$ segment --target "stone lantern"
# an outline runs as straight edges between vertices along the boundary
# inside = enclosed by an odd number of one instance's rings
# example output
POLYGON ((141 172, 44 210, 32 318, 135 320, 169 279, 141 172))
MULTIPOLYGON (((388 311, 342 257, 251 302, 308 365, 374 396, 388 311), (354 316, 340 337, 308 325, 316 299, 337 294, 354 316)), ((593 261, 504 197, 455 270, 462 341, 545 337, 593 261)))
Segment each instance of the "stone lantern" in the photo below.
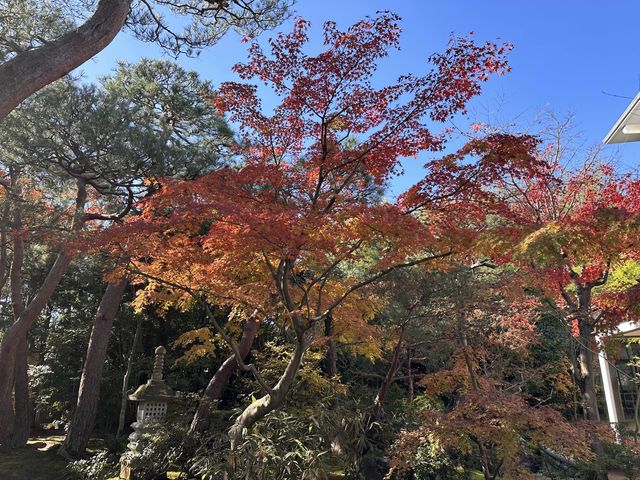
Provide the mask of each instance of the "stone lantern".
POLYGON ((164 421, 169 403, 177 399, 177 395, 165 382, 163 378, 164 359, 166 352, 165 347, 159 346, 155 349, 155 360, 151 378, 128 396, 129 400, 138 402, 136 421, 131 425, 135 431, 129 436, 128 450, 121 459, 121 469, 120 478, 126 480, 133 479, 132 468, 132 461, 141 453, 144 448, 145 437, 152 433, 156 427, 164 421))

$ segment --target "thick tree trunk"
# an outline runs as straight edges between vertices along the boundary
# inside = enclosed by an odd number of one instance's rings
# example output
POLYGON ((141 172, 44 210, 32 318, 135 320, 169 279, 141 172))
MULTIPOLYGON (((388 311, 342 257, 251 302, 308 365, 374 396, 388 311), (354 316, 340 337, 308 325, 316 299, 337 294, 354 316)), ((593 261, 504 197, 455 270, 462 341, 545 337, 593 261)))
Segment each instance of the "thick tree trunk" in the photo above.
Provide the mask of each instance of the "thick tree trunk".
MULTIPOLYGON (((28 371, 28 342, 26 333, 20 340, 16 350, 14 377, 14 429, 11 441, 12 447, 20 447, 25 445, 29 437, 31 421, 30 414, 29 386, 28 371)), ((14 263, 18 271, 14 279, 14 275, 12 272, 12 292, 15 288, 13 303, 14 307, 14 315, 17 319, 22 314, 24 307, 22 296, 22 277, 21 273, 22 267, 23 246, 21 239, 14 243, 14 252, 18 253, 20 259, 14 263)))
POLYGON ((32 94, 78 67, 105 48, 122 28, 130 9, 131 0, 100 0, 95 12, 84 24, 54 41, 49 42, 38 48, 20 53, 0 66, 0 123, 18 105, 32 94))
POLYGON ((328 377, 334 377, 337 373, 337 347, 335 339, 334 318, 330 315, 326 315, 324 322, 324 334, 327 339, 326 353, 324 365, 326 373, 328 377))
POLYGON ((588 420, 600 421, 598 408, 595 384, 595 357, 594 353, 597 347, 592 332, 592 327, 588 322, 579 321, 579 328, 580 347, 579 352, 579 364, 581 381, 579 383, 581 391, 585 413, 588 420))
MULTIPOLYGON (((574 284, 576 288, 577 308, 574 302, 574 310, 578 321, 579 339, 578 361, 580 381, 578 382, 582 399, 582 404, 585 415, 588 420, 595 421, 600 421, 595 384, 595 362, 597 354, 597 346, 594 331, 595 322, 592 316, 592 291, 594 283, 585 286, 574 279, 574 284)), ((594 434, 591 439, 591 447, 598 458, 602 458, 605 453, 602 441, 594 434)), ((600 480, 607 480, 606 468, 600 463, 594 477, 600 480)))
POLYGON ((600 419, 597 402, 595 383, 595 352, 597 352, 597 347, 594 331, 594 325, 591 313, 592 287, 586 287, 576 283, 576 290, 578 301, 577 317, 578 321, 579 337, 579 350, 578 359, 580 379, 579 385, 581 390, 582 402, 586 417, 589 420, 599 421, 600 419))
POLYGON ((121 391, 121 403, 116 437, 120 437, 124 431, 127 405, 128 401, 128 392, 130 379, 133 368, 134 360, 135 356, 141 336, 142 328, 142 317, 138 316, 135 332, 127 362, 127 367, 123 379, 121 391))
POLYGON ((5 449, 10 447, 10 439, 13 432, 14 424, 14 415, 12 393, 10 390, 4 397, 0 398, 0 449, 5 449))
POLYGON ((30 412, 29 390, 28 369, 28 342, 26 336, 21 339, 16 354, 16 360, 14 394, 15 426, 11 441, 12 447, 21 447, 25 445, 29 437, 31 421, 30 412))
MULTIPOLYGON (((207 386, 192 420, 188 435, 191 437, 195 434, 203 431, 207 428, 212 411, 216 403, 220 398, 230 379, 237 369, 237 363, 234 355, 230 355, 218 369, 207 386)), ((246 322, 238 348, 243 360, 246 358, 252 346, 255 336, 261 322, 255 316, 251 316, 246 322)))
MULTIPOLYGON (((13 324, 6 330, 0 342, 0 446, 7 446, 7 437, 6 432, 11 429, 10 424, 13 420, 13 413, 10 400, 14 384, 17 351, 23 339, 26 339, 27 332, 45 307, 71 263, 73 256, 69 250, 64 248, 58 255, 42 284, 34 297, 25 308, 20 307, 20 312, 13 324)), ((84 206, 86 202, 86 187, 83 181, 78 181, 78 189, 74 217, 71 231, 76 232, 80 230, 84 222, 84 206)), ((12 286, 12 302, 14 306, 14 316, 17 311, 15 298, 20 293, 12 286)), ((12 272, 16 261, 15 243, 14 245, 14 258, 12 264, 12 272)), ((16 274, 21 274, 21 264, 19 269, 15 268, 16 274)), ((21 282, 15 281, 16 286, 21 282)))
MULTIPOLYGON (((14 391, 14 411, 11 416, 14 422, 10 446, 17 447, 25 445, 28 438, 30 425, 29 416, 28 356, 28 344, 26 334, 17 340, 15 363, 13 375, 14 391)), ((13 248, 13 256, 10 274, 10 285, 12 310, 14 319, 18 319, 24 311, 23 285, 24 241, 20 235, 14 235, 12 240, 13 248)), ((19 172, 11 169, 11 193, 14 198, 13 207, 13 228, 16 232, 22 230, 22 219, 21 190, 18 182, 19 172)))
POLYGON ((83 455, 94 427, 99 397, 102 374, 113 323, 127 286, 128 282, 125 277, 107 286, 96 314, 94 325, 92 330, 80 383, 77 402, 69 429, 64 442, 60 449, 60 454, 64 456, 78 457, 83 455))

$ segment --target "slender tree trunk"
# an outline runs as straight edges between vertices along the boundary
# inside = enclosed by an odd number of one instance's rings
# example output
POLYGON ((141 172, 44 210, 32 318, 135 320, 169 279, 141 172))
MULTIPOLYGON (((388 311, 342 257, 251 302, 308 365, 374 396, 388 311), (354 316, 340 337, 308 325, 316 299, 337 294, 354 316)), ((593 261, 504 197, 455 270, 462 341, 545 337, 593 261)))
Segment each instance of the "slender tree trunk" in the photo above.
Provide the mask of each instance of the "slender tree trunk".
MULTIPOLYGON (((7 437, 6 433, 10 428, 10 424, 13 420, 13 413, 10 400, 14 385, 17 352, 19 346, 55 291, 60 281, 70 266, 73 256, 70 250, 63 247, 36 294, 27 306, 23 308, 14 322, 5 332, 0 344, 0 446, 7 446, 7 437)), ((71 231, 75 233, 82 229, 84 222, 84 206, 86 202, 86 185, 84 181, 78 179, 77 183, 78 187, 74 216, 71 231)), ((15 245, 12 266, 14 271, 15 254, 15 245)), ((12 296, 16 293, 12 287, 12 296)), ((21 241, 18 235, 14 237, 21 241)))
POLYGON ((327 340, 324 366, 327 376, 331 378, 337 375, 337 347, 335 337, 334 319, 333 319, 332 315, 327 315, 324 320, 324 334, 327 340))
POLYGON ((109 341, 114 320, 126 289, 128 282, 126 278, 121 278, 116 282, 108 285, 104 293, 97 311, 91 334, 81 378, 76 407, 74 410, 70 427, 64 442, 60 448, 60 454, 64 456, 78 457, 83 455, 94 427, 100 391, 100 385, 109 341))
MULTIPOLYGON (((337 344, 335 336, 335 322, 333 316, 330 314, 324 318, 324 335, 326 338, 326 349, 323 367, 326 376, 333 380, 337 375, 337 344)), ((338 405, 338 400, 337 396, 333 396, 330 401, 328 407, 331 410, 335 410, 338 405)))
POLYGON ((302 334, 297 336, 294 352, 276 386, 272 389, 272 393, 264 396, 254 401, 244 409, 234 423, 229 432, 230 446, 232 452, 238 447, 246 432, 258 421, 271 412, 280 407, 294 380, 300 367, 306 348, 306 344, 302 334))
POLYGON ((224 480, 231 480, 235 479, 235 452, 241 443, 245 435, 253 426, 257 422, 271 412, 279 408, 283 402, 296 376, 302 362, 307 346, 303 334, 297 334, 296 345, 294 352, 278 382, 272 390, 271 394, 267 394, 248 405, 238 417, 229 431, 230 449, 227 461, 227 470, 224 476, 224 480))
MULTIPOLYGON (((55 333, 55 321, 53 320, 51 311, 49 309, 47 317, 47 328, 46 326, 47 333, 43 344, 38 353, 38 358, 44 359, 49 352, 54 348, 52 344, 55 333)), ((34 413, 33 426, 37 427, 44 423, 48 422, 50 420, 51 414, 50 410, 44 405, 34 405, 34 413)), ((33 392, 35 398, 42 394, 42 389, 40 388, 33 392)))
MULTIPOLYGON (((597 346, 594 332, 595 322, 592 316, 592 292, 594 284, 584 285, 574 279, 574 284, 576 288, 577 307, 575 311, 578 320, 579 338, 579 345, 578 362, 580 378, 578 384, 581 390, 582 403, 587 419, 593 421, 599 421, 600 417, 598 407, 595 384, 595 363, 597 352, 597 346)), ((595 434, 591 436, 591 447, 598 458, 602 458, 605 453, 603 442, 595 434)), ((606 470, 600 463, 594 477, 600 480, 606 480, 608 476, 606 470)))
POLYGON ((374 401, 373 416, 374 418, 378 417, 381 411, 387 395, 390 388, 393 383, 396 374, 400 364, 400 356, 406 328, 404 325, 401 329, 399 338, 393 353, 391 364, 379 389, 374 401))
POLYGON ((637 443, 638 441, 638 437, 640 433, 640 386, 636 388, 636 399, 634 407, 634 426, 635 424, 634 433, 634 438, 637 443))
POLYGON ((47 43, 38 48, 19 53, 10 60, 0 65, 0 123, 18 105, 32 94, 78 67, 105 48, 122 28, 130 9, 130 0, 100 0, 95 12, 82 26, 67 33, 58 39, 47 43))
MULTIPOLYGON (((26 336, 28 331, 46 304, 45 300, 50 298, 71 261, 71 256, 63 251, 59 256, 42 286, 35 298, 20 316, 6 331, 0 343, 0 399, 10 398, 13 390, 17 349, 26 336)), ((12 416, 6 408, 6 401, 2 401, 0 412, 0 431, 12 416)), ((0 442, 3 436, 0 432, 0 442)))
POLYGON ((380 452, 371 446, 376 444, 376 430, 374 427, 376 421, 382 412, 383 406, 390 388, 394 381, 395 377, 400 365, 400 358, 404 341, 406 328, 406 322, 401 328, 399 337, 393 353, 390 365, 374 400, 372 409, 366 419, 366 426, 363 433, 364 438, 357 443, 362 444, 358 453, 357 468, 361 477, 369 479, 381 479, 384 475, 384 470, 379 461, 380 452))
POLYGON ((127 362, 126 370, 123 379, 121 393, 121 403, 116 437, 120 437, 124 431, 126 414, 126 410, 128 402, 128 393, 130 378, 133 368, 135 355, 140 341, 142 329, 142 317, 138 316, 135 332, 127 362))
POLYGON ((412 355, 411 346, 407 344, 407 360, 408 382, 408 400, 410 405, 412 405, 414 400, 414 381, 412 367, 412 355))
POLYGON ((459 344, 462 348, 463 357, 465 362, 472 386, 474 390, 479 391, 480 389, 479 383, 477 377, 469 351, 468 340, 465 329, 463 324, 464 320, 459 320, 458 332, 458 336, 459 344))
MULTIPOLYGON (((473 364, 469 350, 468 339, 466 331, 466 321, 463 315, 460 313, 457 323, 457 333, 458 343, 461 348, 473 390, 477 392, 481 389, 473 364)), ((481 440, 474 439, 478 447, 482 469, 485 480, 492 480, 496 478, 500 470, 503 460, 499 460, 497 468, 493 468, 494 461, 493 456, 489 450, 489 453, 481 440)))
POLYGON ((582 399, 581 396, 580 375, 580 371, 578 363, 579 344, 571 333, 568 333, 569 339, 569 348, 567 354, 571 363, 571 379, 574 387, 572 396, 573 400, 573 417, 574 421, 577 421, 579 417, 579 407, 582 399))
MULTIPOLYGON (((19 341, 16 351, 14 377, 14 429, 11 441, 12 447, 20 447, 25 445, 29 437, 31 421, 30 414, 29 384, 28 373, 28 340, 26 332, 19 341)), ((12 299, 14 318, 19 318, 24 310, 22 271, 24 252, 24 245, 21 237, 17 236, 14 239, 14 259, 12 263, 11 280, 12 299)), ((15 210, 16 229, 22 228, 21 215, 21 210, 18 206, 15 210)))
MULTIPOLYGON (((581 380, 579 383, 581 390, 582 401, 583 407, 587 420, 596 421, 600 421, 595 384, 595 354, 597 347, 593 332, 593 326, 590 321, 579 319, 579 340, 580 340, 578 360, 581 380)), ((593 435, 591 441, 591 445, 594 452, 599 458, 603 457, 605 453, 603 442, 597 436, 593 435)), ((598 480, 607 480, 607 475, 606 469, 600 467, 595 473, 598 480)))
POLYGON ((0 218, 0 291, 2 291, 9 276, 10 267, 9 269, 8 241, 8 234, 12 202, 12 196, 10 191, 5 196, 5 197, 0 218))
MULTIPOLYGON (((230 355, 218 369, 208 384, 192 420, 188 435, 190 437, 197 433, 201 432, 207 428, 212 411, 216 403, 220 398, 230 379, 237 369, 237 363, 234 355, 230 355)), ((246 322, 238 348, 243 360, 246 358, 251 349, 255 336, 261 322, 254 316, 250 316, 246 322)))

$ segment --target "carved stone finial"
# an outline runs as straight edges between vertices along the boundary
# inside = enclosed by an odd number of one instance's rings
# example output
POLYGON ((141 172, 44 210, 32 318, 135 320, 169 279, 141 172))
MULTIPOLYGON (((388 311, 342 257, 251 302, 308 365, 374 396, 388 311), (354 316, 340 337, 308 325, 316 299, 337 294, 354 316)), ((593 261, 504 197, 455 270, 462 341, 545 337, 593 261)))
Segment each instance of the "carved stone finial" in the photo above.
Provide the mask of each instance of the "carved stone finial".
POLYGON ((151 378, 144 384, 137 388, 135 392, 128 396, 131 401, 146 402, 154 402, 161 401, 165 402, 170 400, 176 398, 176 394, 165 382, 163 376, 163 370, 166 351, 164 347, 160 346, 155 349, 155 359, 151 378))
POLYGON ((158 346, 155 350, 155 358, 153 370, 152 375, 152 380, 158 381, 162 381, 163 379, 164 358, 166 353, 166 349, 162 346, 158 346))

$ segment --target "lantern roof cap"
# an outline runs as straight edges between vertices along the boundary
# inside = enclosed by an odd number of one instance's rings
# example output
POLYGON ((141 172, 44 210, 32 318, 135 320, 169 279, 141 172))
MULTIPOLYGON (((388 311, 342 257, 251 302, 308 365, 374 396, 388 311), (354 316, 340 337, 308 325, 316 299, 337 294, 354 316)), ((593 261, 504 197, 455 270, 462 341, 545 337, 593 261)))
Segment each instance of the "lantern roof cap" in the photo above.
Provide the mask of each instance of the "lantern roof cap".
POLYGON ((158 401, 169 401, 177 398, 177 393, 170 388, 165 382, 163 377, 164 357, 166 353, 166 349, 162 346, 158 346, 155 350, 155 358, 152 376, 146 383, 138 387, 128 398, 133 401, 143 402, 158 401))
POLYGON ((177 393, 170 388, 164 381, 158 382, 151 379, 144 384, 138 387, 133 393, 128 396, 129 400, 141 402, 147 402, 160 400, 165 401, 173 400, 177 397, 177 393))

